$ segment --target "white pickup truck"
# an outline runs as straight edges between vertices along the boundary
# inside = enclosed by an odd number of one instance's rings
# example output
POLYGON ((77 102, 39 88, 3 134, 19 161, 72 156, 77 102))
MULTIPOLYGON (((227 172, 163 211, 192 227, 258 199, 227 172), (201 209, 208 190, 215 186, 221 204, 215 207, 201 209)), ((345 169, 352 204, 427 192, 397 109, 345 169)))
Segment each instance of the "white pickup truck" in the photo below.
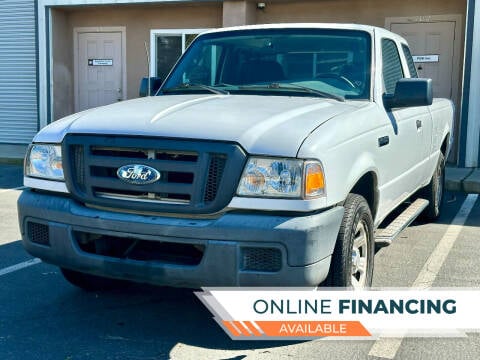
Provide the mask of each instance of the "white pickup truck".
POLYGON ((432 98, 432 80, 418 78, 406 40, 388 31, 370 26, 335 24, 278 24, 219 29, 199 35, 178 62, 155 95, 84 111, 54 122, 39 132, 26 154, 24 184, 28 187, 19 198, 18 207, 23 244, 29 253, 61 268, 67 281, 86 289, 117 285, 124 280, 182 287, 219 286, 310 286, 325 285, 361 288, 372 285, 375 245, 388 243, 421 212, 428 220, 438 218, 442 201, 445 163, 451 143, 453 108, 450 100, 432 98), (410 206, 388 225, 384 219, 405 202, 410 206))

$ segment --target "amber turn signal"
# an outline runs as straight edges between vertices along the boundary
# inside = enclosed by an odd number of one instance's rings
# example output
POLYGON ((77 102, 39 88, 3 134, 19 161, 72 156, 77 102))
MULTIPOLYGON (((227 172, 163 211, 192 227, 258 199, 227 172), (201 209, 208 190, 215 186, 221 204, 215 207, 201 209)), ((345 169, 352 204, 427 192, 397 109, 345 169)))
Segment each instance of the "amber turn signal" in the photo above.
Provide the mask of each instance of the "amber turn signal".
POLYGON ((325 193, 325 180, 323 170, 321 165, 317 162, 313 162, 311 163, 307 163, 305 167, 305 197, 314 197, 326 194, 325 193))

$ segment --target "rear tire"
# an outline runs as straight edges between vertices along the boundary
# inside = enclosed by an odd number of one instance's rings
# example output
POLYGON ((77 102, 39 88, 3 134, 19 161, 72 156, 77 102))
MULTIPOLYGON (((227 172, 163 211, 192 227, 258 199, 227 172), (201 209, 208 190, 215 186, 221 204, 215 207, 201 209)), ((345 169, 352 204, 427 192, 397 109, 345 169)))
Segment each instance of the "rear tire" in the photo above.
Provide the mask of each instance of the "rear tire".
POLYGON ((86 291, 102 291, 118 289, 126 287, 128 284, 128 282, 116 279, 107 278, 76 271, 64 268, 60 268, 61 272, 64 277, 69 283, 86 291))
POLYGON ((351 287, 355 289, 360 289, 370 287, 372 283, 374 262, 374 248, 373 221, 370 208, 364 197, 356 194, 349 194, 344 204, 345 211, 340 228, 331 262, 329 275, 326 282, 326 286, 341 287, 351 287))
POLYGON ((429 184, 425 187, 420 190, 417 197, 423 198, 429 201, 429 204, 422 214, 421 217, 428 221, 433 221, 437 220, 440 215, 441 211, 441 207, 443 203, 443 197, 445 177, 444 167, 446 162, 442 153, 440 153, 436 168, 429 184))

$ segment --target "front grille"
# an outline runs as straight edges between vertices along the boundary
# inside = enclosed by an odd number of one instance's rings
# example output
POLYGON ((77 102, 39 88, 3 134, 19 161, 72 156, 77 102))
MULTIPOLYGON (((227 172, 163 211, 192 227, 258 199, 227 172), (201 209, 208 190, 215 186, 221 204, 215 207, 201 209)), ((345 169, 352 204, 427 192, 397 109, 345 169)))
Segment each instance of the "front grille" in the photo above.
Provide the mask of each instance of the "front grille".
POLYGON ((74 238, 81 250, 87 253, 120 259, 125 259, 150 262, 157 262, 169 264, 193 266, 197 265, 201 262, 205 250, 204 246, 195 244, 163 242, 107 235, 94 234, 80 231, 74 231, 74 238))
POLYGON ((280 271, 282 264, 282 255, 280 250, 276 248, 247 247, 246 247, 241 249, 241 269, 248 271, 275 272, 280 271))
MULTIPOLYGON (((73 164, 75 169, 83 169, 84 167, 84 148, 81 146, 75 146, 72 150, 73 160, 73 164)), ((77 185, 82 192, 85 192, 85 172, 83 171, 76 171, 75 174, 75 181, 77 185)))
POLYGON ((49 236, 49 225, 29 221, 27 223, 27 233, 28 239, 32 242, 43 245, 50 245, 49 236))
POLYGON ((225 156, 220 154, 216 154, 211 157, 209 167, 207 178, 207 183, 205 188, 204 199, 205 202, 209 202, 214 200, 216 196, 223 174, 226 160, 225 156))
POLYGON ((64 153, 67 160, 64 165, 67 185, 73 196, 81 202, 100 206, 148 211, 204 214, 217 212, 225 207, 232 198, 247 157, 237 144, 227 143, 127 137, 108 137, 81 135, 68 135, 64 142, 64 153), (160 172, 160 179, 154 183, 140 185, 127 183, 117 177, 117 171, 120 167, 134 164, 150 166, 160 172))

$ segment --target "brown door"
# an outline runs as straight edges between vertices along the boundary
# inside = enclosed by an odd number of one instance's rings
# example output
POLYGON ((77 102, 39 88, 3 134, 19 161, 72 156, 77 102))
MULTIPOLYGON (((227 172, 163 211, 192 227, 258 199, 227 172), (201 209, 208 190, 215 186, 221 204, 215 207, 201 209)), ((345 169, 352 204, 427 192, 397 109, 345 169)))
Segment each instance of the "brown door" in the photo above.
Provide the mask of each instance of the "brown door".
POLYGON ((433 80, 433 85, 434 97, 449 98, 455 98, 455 94, 452 88, 452 82, 454 51, 455 22, 446 21, 444 22, 420 23, 391 23, 391 30, 405 38, 408 42, 414 59, 419 77, 430 78, 433 80))
POLYGON ((77 74, 75 88, 75 111, 81 111, 90 108, 110 104, 124 99, 122 59, 122 32, 78 32, 77 45, 78 43, 76 68, 77 74))

